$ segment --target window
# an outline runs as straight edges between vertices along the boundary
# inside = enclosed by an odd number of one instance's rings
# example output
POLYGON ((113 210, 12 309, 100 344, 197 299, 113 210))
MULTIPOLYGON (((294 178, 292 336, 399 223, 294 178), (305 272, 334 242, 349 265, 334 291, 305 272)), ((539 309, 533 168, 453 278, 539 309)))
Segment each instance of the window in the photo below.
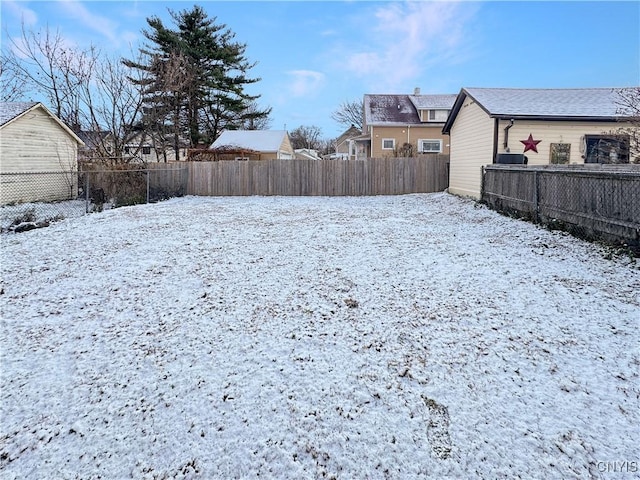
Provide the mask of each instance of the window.
POLYGON ((149 155, 151 152, 151 147, 149 146, 143 146, 142 149, 142 153, 145 155, 149 155))
POLYGON ((124 152, 125 154, 129 154, 130 152, 130 148, 129 146, 125 146, 124 148, 124 152))
POLYGON ((629 163, 629 135, 585 135, 585 141, 584 145, 585 149, 584 156, 585 163, 599 163, 603 164, 622 163, 629 163))
POLYGON ((391 150, 395 148, 395 139, 391 139, 385 138, 387 139, 382 139, 382 149, 389 150, 391 150))
POLYGON ((570 149, 571 145, 567 143, 550 143, 550 164, 568 164, 570 159, 570 149))
POLYGON ((235 161, 247 161, 250 159, 247 157, 235 157, 235 161))
POLYGON ((429 110, 426 110, 424 114, 423 113, 423 118, 428 122, 439 122, 444 123, 447 119, 449 114, 449 110, 445 109, 433 109, 429 110))
POLYGON ((419 152, 424 153, 442 153, 442 140, 438 139, 424 139, 418 141, 419 152))

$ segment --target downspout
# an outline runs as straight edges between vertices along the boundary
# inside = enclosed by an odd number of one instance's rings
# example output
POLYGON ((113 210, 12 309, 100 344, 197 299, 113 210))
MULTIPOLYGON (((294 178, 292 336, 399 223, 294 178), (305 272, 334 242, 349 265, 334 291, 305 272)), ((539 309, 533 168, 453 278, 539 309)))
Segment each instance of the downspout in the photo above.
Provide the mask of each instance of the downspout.
POLYGON ((493 149, 493 158, 492 163, 496 163, 497 153, 498 132, 499 120, 498 118, 495 118, 494 123, 494 128, 493 149))
POLYGON ((508 146, 508 134, 509 130, 514 124, 514 120, 510 118, 510 124, 505 127, 504 130, 504 141, 503 146, 506 152, 509 154, 510 150, 508 146))

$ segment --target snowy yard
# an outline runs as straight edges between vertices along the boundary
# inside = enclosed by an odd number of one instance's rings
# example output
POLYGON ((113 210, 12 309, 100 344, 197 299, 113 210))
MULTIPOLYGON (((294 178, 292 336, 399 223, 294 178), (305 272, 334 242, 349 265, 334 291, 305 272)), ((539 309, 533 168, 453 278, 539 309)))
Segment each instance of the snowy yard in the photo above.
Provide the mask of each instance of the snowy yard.
POLYGON ((1 282, 0 475, 2 479, 245 478, 636 478, 640 473, 640 333, 640 262, 622 256, 611 258, 599 246, 500 215, 474 203, 441 193, 385 197, 317 198, 250 197, 240 198, 181 198, 157 204, 123 208, 62 221, 47 228, 1 236, 1 282))

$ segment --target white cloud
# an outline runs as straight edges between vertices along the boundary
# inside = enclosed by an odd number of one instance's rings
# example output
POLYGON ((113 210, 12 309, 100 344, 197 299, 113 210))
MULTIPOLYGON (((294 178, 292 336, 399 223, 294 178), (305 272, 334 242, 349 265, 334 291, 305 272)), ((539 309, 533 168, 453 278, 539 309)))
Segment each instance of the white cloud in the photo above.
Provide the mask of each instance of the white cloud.
POLYGON ((290 95, 294 97, 299 97, 312 96, 318 93, 318 91, 325 85, 325 76, 323 73, 309 70, 295 70, 287 72, 288 75, 292 77, 291 83, 289 85, 290 90, 289 91, 290 95))
POLYGON ((419 77, 430 66, 452 61, 467 48, 465 44, 465 28, 475 12, 476 7, 466 2, 394 2, 378 7, 368 21, 370 22, 361 45, 367 45, 366 49, 352 49, 352 53, 346 56, 346 68, 352 73, 360 77, 372 79, 369 83, 376 83, 378 89, 386 90, 390 93, 406 87, 406 83, 419 77))
POLYGON ((121 36, 118 33, 117 24, 107 17, 95 14, 89 11, 81 1, 75 0, 60 0, 60 5, 70 14, 80 22, 83 27, 94 31, 101 35, 114 45, 119 45, 121 36))
POLYGON ((9 13, 21 22, 24 23, 25 27, 29 27, 33 26, 37 23, 38 19, 37 14, 32 10, 26 7, 20 2, 12 0, 3 0, 2 5, 4 11, 9 13))

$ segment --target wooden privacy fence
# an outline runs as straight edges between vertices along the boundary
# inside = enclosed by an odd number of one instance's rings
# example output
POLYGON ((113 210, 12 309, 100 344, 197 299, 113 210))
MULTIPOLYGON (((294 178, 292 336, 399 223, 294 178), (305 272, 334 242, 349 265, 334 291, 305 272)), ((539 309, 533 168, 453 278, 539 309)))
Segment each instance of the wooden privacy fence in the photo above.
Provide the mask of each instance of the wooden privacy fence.
POLYGON ((188 162, 189 175, 187 192, 192 195, 220 196, 280 195, 285 196, 347 196, 388 195, 414 193, 426 193, 442 191, 448 187, 449 155, 434 155, 414 158, 388 158, 357 160, 281 160, 197 162, 188 162))
POLYGON ((482 180, 482 200, 494 209, 509 213, 514 213, 548 225, 560 227, 583 237, 624 243, 634 246, 640 246, 640 165, 621 165, 522 166, 508 165, 492 165, 483 167, 482 180))

